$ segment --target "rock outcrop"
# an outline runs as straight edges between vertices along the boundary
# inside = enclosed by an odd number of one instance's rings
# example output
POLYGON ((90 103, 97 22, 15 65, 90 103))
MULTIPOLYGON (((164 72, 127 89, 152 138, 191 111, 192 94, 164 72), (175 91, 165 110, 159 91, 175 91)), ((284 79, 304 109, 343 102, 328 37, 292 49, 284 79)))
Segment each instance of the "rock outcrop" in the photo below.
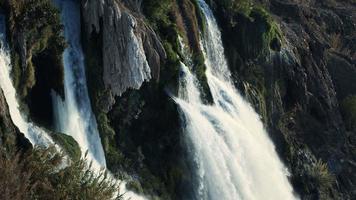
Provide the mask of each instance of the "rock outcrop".
POLYGON ((101 35, 102 44, 101 49, 103 57, 102 65, 103 71, 103 79, 106 89, 110 89, 114 96, 119 96, 129 88, 139 89, 144 81, 148 81, 152 77, 157 80, 159 79, 160 64, 165 61, 166 55, 163 47, 155 33, 144 23, 142 16, 138 13, 132 11, 121 2, 116 0, 104 0, 100 1, 92 0, 82 0, 82 9, 84 25, 86 27, 85 32, 88 37, 94 33, 101 35))
POLYGON ((291 170, 293 184, 302 199, 354 199, 356 194, 355 187, 355 143, 353 139, 356 131, 345 125, 350 115, 342 115, 343 111, 353 109, 349 107, 343 109, 341 105, 352 105, 352 98, 346 98, 355 95, 356 90, 352 84, 355 74, 355 35, 356 27, 355 4, 351 1, 305 1, 301 2, 296 0, 263 0, 253 2, 262 4, 266 9, 255 9, 250 12, 236 11, 224 6, 218 1, 212 3, 221 24, 227 56, 238 86, 254 104, 257 111, 261 114, 281 156, 291 170), (345 99, 349 100, 347 104, 343 103, 345 99))
POLYGON ((4 95, 1 89, 0 90, 0 147, 2 151, 10 154, 14 154, 15 153, 19 150, 24 150, 24 151, 31 147, 31 145, 27 139, 24 136, 16 127, 13 123, 10 116, 8 106, 5 99, 4 95))

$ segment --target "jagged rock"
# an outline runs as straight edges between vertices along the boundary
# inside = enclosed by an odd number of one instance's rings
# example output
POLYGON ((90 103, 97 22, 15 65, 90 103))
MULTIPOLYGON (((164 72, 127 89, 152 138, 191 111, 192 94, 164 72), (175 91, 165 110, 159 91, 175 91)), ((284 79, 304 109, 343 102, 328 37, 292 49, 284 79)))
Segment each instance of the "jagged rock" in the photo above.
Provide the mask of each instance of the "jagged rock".
POLYGON ((31 147, 30 143, 24 136, 16 127, 13 123, 10 116, 8 106, 2 90, 0 88, 0 146, 4 151, 5 152, 10 153, 14 153, 19 150, 25 150, 31 147))
POLYGON ((157 81, 159 81, 160 75, 160 68, 159 66, 163 65, 164 61, 166 58, 166 54, 164 49, 161 43, 156 34, 150 27, 146 26, 146 30, 141 32, 141 34, 143 38, 143 46, 146 56, 148 62, 150 66, 154 66, 156 67, 151 67, 151 76, 157 81))
POLYGON ((104 12, 104 8, 105 0, 81 0, 83 11, 82 13, 86 28, 87 32, 88 35, 92 33, 94 31, 99 32, 101 28, 100 25, 100 18, 103 16, 104 12))
POLYGON ((158 80, 161 63, 165 60, 166 56, 164 49, 157 36, 143 21, 139 13, 134 13, 124 6, 121 2, 114 0, 96 1, 92 0, 86 1, 82 1, 83 20, 85 24, 87 36, 90 36, 93 32, 102 33, 103 76, 103 80, 106 88, 111 90, 113 95, 118 96, 130 88, 139 89, 144 81, 149 81, 152 77, 158 80))
POLYGON ((330 52, 326 55, 327 57, 327 62, 328 70, 330 74, 334 84, 336 88, 336 92, 339 100, 343 100, 345 98, 350 95, 356 95, 356 85, 354 84, 349 84, 356 82, 356 64, 352 64, 351 60, 350 60, 346 57, 336 52, 330 52))

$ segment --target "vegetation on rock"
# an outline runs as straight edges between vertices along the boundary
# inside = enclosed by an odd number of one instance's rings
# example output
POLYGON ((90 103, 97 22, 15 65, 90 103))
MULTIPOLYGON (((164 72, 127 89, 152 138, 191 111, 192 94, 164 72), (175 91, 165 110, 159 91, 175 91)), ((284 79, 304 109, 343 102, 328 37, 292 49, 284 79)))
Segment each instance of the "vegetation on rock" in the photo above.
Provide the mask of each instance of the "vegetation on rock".
POLYGON ((1 149, 0 154, 0 198, 4 200, 41 199, 72 199, 76 200, 85 199, 101 199, 105 200, 116 199, 121 199, 121 196, 117 194, 119 190, 115 183, 111 181, 107 175, 103 172, 97 175, 90 171, 85 160, 81 159, 74 161, 70 165, 63 168, 62 163, 64 161, 62 155, 57 153, 54 148, 45 149, 39 148, 35 148, 24 154, 14 154, 7 157, 1 149))
POLYGON ((63 94, 63 77, 62 54, 65 47, 64 39, 62 36, 62 26, 60 22, 60 16, 58 11, 54 6, 51 0, 8 0, 2 1, 1 8, 5 12, 7 21, 7 29, 11 52, 12 70, 12 76, 15 87, 17 89, 22 109, 25 112, 29 112, 33 120, 50 128, 52 121, 52 111, 51 90, 55 90, 58 94, 63 94), (41 109, 47 110, 47 112, 41 112, 41 109))
POLYGON ((353 144, 349 144, 346 138, 350 138, 353 120, 353 96, 356 90, 352 84, 355 71, 353 55, 355 51, 355 47, 350 30, 355 30, 355 26, 351 25, 352 17, 344 15, 350 7, 349 3, 338 1, 305 1, 301 4, 296 4, 292 1, 250 1, 249 6, 242 6, 249 1, 228 0, 226 1, 210 1, 220 24, 222 31, 226 54, 237 86, 253 104, 264 120, 267 129, 276 146, 279 153, 289 166, 292 172, 292 183, 302 199, 314 198, 319 199, 350 198, 354 193, 346 190, 340 191, 340 183, 345 184, 346 188, 353 188, 355 183, 343 181, 354 179, 351 165, 336 160, 347 158, 351 162, 353 144), (306 156, 314 157, 319 162, 308 162, 306 156), (341 120, 340 110, 344 120, 341 120), (239 9, 238 3, 242 3, 239 9), (339 153, 344 151, 349 153, 339 153))
POLYGON ((51 136, 54 141, 60 146, 61 146, 66 155, 67 155, 73 160, 79 160, 81 157, 81 150, 78 144, 74 139, 74 138, 68 135, 61 133, 52 133, 51 136))
MULTIPOLYGON (((45 67, 62 68, 61 60, 60 58, 65 46, 64 40, 61 34, 62 27, 60 23, 59 13, 50 0, 9 0, 6 5, 9 17, 8 22, 10 28, 9 33, 13 51, 12 60, 14 68, 14 78, 15 86, 22 92, 20 93, 24 98, 28 93, 28 89, 32 88, 35 84, 35 73, 36 67, 33 63, 33 59, 38 54, 45 51, 52 51, 51 54, 54 59, 51 65, 45 67)), ((57 77, 59 83, 55 83, 60 86, 63 78, 63 72, 59 74, 52 74, 52 76, 57 77)))

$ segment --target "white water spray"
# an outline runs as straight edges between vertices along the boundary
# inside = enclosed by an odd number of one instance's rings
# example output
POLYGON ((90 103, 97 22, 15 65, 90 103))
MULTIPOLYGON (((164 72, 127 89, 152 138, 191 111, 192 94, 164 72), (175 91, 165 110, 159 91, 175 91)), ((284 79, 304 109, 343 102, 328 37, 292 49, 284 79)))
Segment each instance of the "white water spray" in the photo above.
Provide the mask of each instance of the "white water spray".
MULTIPOLYGON (((17 94, 11 78, 12 64, 11 66, 10 54, 6 39, 6 33, 5 16, 0 14, 0 46, 1 44, 0 53, 0 86, 4 94, 7 103, 9 108, 10 116, 12 120, 15 125, 25 136, 31 143, 33 145, 43 146, 47 147, 54 144, 53 140, 49 137, 46 131, 35 125, 27 120, 25 116, 21 112, 20 107, 17 98, 17 94)), ((56 146, 57 150, 60 147, 56 146)))
MULTIPOLYGON (((54 93, 52 97, 54 106, 55 120, 58 131, 68 134, 74 138, 78 143, 81 149, 82 153, 87 152, 87 159, 92 163, 93 170, 97 173, 99 173, 106 169, 106 164, 105 157, 99 134, 95 117, 92 111, 87 88, 85 72, 84 57, 81 45, 81 38, 80 9, 78 1, 72 0, 54 0, 61 12, 61 19, 64 26, 64 35, 69 46, 68 46, 63 55, 64 72, 65 76, 64 80, 65 90, 65 100, 63 101, 60 96, 54 93)), ((109 174, 111 179, 120 182, 120 191, 123 195, 124 199, 137 200, 144 200, 145 198, 127 190, 125 181, 117 180, 109 174)))
POLYGON ((196 199, 209 200, 237 200, 241 199, 252 200, 283 200, 296 199, 291 186, 287 178, 287 171, 278 157, 273 144, 269 138, 258 115, 235 89, 230 78, 230 74, 225 57, 219 29, 210 8, 203 0, 198 1, 205 18, 207 27, 202 43, 202 49, 205 55, 207 68, 206 75, 213 99, 214 105, 204 105, 200 98, 199 86, 196 79, 191 73, 188 67, 182 64, 182 74, 179 97, 175 99, 181 109, 185 124, 185 134, 188 147, 191 152, 194 163, 197 168, 197 173, 196 199))
POLYGON ((63 102, 61 98, 53 92, 54 117, 57 131, 70 135, 77 141, 83 153, 87 151, 87 159, 93 162, 93 167, 99 170, 103 167, 106 168, 106 163, 103 149, 97 128, 97 124, 94 116, 92 112, 86 84, 86 79, 84 65, 84 58, 80 41, 81 28, 80 23, 80 10, 79 5, 77 2, 70 0, 57 0, 56 2, 60 10, 61 10, 62 22, 65 28, 64 35, 67 41, 68 45, 63 54, 64 74, 64 91, 65 99, 63 102))

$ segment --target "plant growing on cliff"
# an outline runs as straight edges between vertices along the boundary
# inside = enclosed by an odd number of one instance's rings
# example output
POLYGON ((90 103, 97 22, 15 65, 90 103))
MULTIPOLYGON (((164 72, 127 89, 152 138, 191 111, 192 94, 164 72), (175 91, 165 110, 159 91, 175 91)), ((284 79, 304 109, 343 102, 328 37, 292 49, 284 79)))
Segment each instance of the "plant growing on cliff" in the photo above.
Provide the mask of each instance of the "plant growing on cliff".
POLYGON ((335 180, 335 177, 329 172, 327 164, 322 161, 323 160, 318 160, 311 168, 309 172, 311 176, 311 180, 315 187, 318 188, 320 197, 320 199, 324 199, 328 196, 329 190, 332 186, 335 180))
MULTIPOLYGON (((21 96, 23 97, 27 95, 28 89, 32 88, 36 83, 35 76, 35 71, 36 67, 33 63, 33 59, 40 53, 48 50, 50 51, 48 60, 52 59, 54 60, 50 61, 54 65, 46 67, 61 68, 61 59, 55 59, 57 58, 61 58, 65 45, 64 39, 61 34, 62 27, 60 21, 59 13, 50 0, 10 0, 5 2, 5 8, 8 12, 9 17, 8 22, 11 48, 15 51, 12 51, 12 60, 14 68, 14 72, 13 76, 15 85, 21 92, 21 96)), ((63 82, 63 72, 55 75, 59 79, 57 82, 63 82)))
POLYGON ((0 150, 0 199, 4 200, 41 199, 98 199, 112 199, 113 196, 117 200, 121 199, 121 195, 115 195, 118 190, 117 185, 110 181, 106 174, 102 173, 98 175, 93 174, 89 169, 85 160, 81 159, 75 161, 65 168, 61 167, 63 156, 57 153, 54 148, 42 149, 44 148, 36 148, 24 154, 19 154, 10 156, 6 156, 3 150, 0 150))
POLYGON ((245 14, 247 16, 251 10, 253 5, 253 2, 250 0, 221 0, 223 1, 219 1, 220 5, 229 12, 237 12, 245 14))
POLYGON ((173 3, 173 1, 169 0, 152 0, 148 1, 144 1, 143 4, 143 11, 151 23, 156 29, 162 23, 169 23, 168 13, 169 13, 172 7, 173 3))

